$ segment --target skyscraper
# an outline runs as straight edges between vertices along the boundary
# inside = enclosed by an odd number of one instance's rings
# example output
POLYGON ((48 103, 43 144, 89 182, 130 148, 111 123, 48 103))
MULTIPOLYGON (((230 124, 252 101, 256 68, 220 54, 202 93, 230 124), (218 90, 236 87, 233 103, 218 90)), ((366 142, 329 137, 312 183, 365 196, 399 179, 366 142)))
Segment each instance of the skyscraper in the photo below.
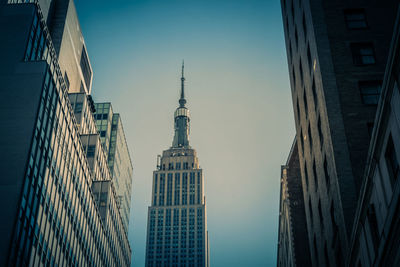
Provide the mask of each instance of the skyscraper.
POLYGON ((0 199, 2 205, 2 221, 0 225, 0 266, 129 266, 131 262, 131 250, 121 216, 117 206, 116 195, 105 153, 102 148, 93 115, 93 104, 90 96, 92 79, 92 71, 83 36, 81 32, 73 0, 31 1, 0 1, 0 36, 8 36, 1 42, 0 83, 0 111, 4 117, 0 140, 0 152, 0 199))
POLYGON ((283 20, 291 86, 293 108, 295 117, 297 140, 302 181, 311 260, 313 266, 343 266, 349 246, 349 240, 367 156, 369 141, 384 72, 398 4, 398 0, 368 1, 363 0, 357 1, 337 0, 325 1, 321 0, 305 1, 281 0, 283 20))
POLYGON ((184 266, 209 267, 209 249, 203 174, 200 168, 196 152, 189 144, 190 120, 189 110, 187 109, 184 88, 184 68, 182 64, 181 91, 179 105, 174 114, 174 122, 175 134, 171 147, 163 152, 162 156, 157 159, 157 168, 153 173, 152 204, 148 210, 147 244, 146 255, 146 266, 184 266))

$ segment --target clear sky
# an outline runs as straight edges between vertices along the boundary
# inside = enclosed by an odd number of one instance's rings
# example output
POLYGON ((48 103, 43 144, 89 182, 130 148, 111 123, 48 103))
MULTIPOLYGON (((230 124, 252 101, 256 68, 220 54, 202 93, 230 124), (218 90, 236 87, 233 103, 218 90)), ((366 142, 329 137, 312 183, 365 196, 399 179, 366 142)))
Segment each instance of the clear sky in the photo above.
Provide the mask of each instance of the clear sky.
POLYGON ((144 267, 147 210, 151 198, 152 172, 156 167, 156 156, 171 146, 173 135, 173 113, 178 104, 181 61, 185 60, 187 106, 191 112, 191 128, 190 145, 198 151, 200 164, 204 171, 212 267, 276 266, 276 260, 279 202, 280 166, 285 163, 295 133, 279 0, 158 0, 114 0, 82 1, 75 0, 88 52, 94 72, 93 97, 96 102, 111 101, 115 112, 121 115, 134 167, 132 208, 129 235, 133 252, 133 266, 144 267))

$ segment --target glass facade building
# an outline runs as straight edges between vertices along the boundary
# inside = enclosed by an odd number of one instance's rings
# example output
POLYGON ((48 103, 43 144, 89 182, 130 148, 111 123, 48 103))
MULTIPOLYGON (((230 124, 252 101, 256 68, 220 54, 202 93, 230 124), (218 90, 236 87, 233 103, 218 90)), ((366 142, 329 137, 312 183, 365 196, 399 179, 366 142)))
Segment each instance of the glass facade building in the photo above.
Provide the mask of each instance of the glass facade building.
POLYGON ((180 105, 175 113, 175 134, 172 147, 164 151, 153 174, 152 203, 148 210, 147 244, 146 253, 146 266, 184 266, 209 267, 209 248, 204 190, 204 179, 202 170, 199 166, 196 151, 189 146, 189 124, 190 120, 188 110, 185 106, 183 68, 182 70, 182 84, 180 105))
POLYGON ((87 95, 91 90, 92 71, 79 25, 73 1, 60 0, 56 1, 32 1, 32 3, 19 3, 20 1, 1 2, 0 24, 5 26, 0 28, 0 36, 8 36, 2 44, 0 70, 0 100, 1 112, 5 117, 3 123, 7 131, 2 131, 0 144, 1 156, 0 200, 6 204, 2 210, 2 222, 0 226, 0 266, 131 266, 131 251, 119 211, 116 207, 116 197, 112 182, 108 186, 109 223, 105 223, 102 217, 98 200, 95 196, 98 181, 109 181, 110 175, 102 148, 92 153, 103 154, 104 163, 100 163, 98 170, 93 167, 98 160, 91 162, 89 156, 92 152, 92 139, 99 144, 99 137, 94 128, 92 109, 87 95), (84 101, 72 101, 68 93, 82 93, 84 101), (68 59, 73 58, 73 53, 82 60, 71 65, 68 59), (78 121, 74 114, 82 113, 85 109, 86 115, 78 121), (75 49, 69 48, 70 43, 75 43, 75 49), (67 27, 71 32, 66 36, 67 27))
POLYGON ((124 226, 128 229, 131 203, 132 180, 133 168, 123 128, 121 117, 119 113, 113 113, 113 111, 111 103, 96 103, 94 104, 96 112, 94 116, 96 120, 96 123, 103 148, 108 152, 107 160, 117 195, 118 201, 117 201, 122 217, 124 226))

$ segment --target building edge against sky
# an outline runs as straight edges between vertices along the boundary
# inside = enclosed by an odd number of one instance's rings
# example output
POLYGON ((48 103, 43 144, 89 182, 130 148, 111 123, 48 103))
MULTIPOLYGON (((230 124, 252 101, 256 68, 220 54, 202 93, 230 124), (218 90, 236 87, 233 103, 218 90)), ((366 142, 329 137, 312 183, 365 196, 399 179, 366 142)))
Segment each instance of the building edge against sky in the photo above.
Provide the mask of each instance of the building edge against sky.
POLYGON ((0 1, 1 36, 8 36, 2 43, 2 61, 0 65, 0 81, 2 88, 0 97, 2 114, 6 116, 3 123, 8 130, 2 132, 0 144, 1 150, 10 152, 2 153, 0 167, 3 174, 0 184, 1 201, 8 204, 3 210, 4 220, 0 227, 0 233, 3 237, 0 243, 0 264, 13 266, 26 265, 51 264, 111 266, 131 266, 131 251, 127 235, 127 226, 119 209, 120 203, 107 162, 108 156, 103 149, 93 116, 94 106, 90 95, 93 74, 73 1, 65 0, 41 1, 29 3, 21 3, 10 1, 0 1))
POLYGON ((186 107, 186 102, 184 90, 184 68, 182 64, 181 91, 179 105, 174 114, 174 125, 175 133, 172 146, 157 158, 157 168, 153 173, 152 202, 148 210, 148 216, 146 254, 146 267, 157 266, 188 266, 209 267, 209 241, 207 227, 206 205, 204 191, 204 181, 202 169, 200 169, 196 151, 189 146, 190 121, 189 111, 186 107))

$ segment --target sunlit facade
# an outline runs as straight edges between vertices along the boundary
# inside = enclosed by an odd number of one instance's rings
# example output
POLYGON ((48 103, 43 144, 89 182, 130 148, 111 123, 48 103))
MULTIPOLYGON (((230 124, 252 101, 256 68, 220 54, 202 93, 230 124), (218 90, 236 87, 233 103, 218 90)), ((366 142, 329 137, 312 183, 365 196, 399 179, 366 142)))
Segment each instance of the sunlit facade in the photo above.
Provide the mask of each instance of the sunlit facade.
POLYGON ((180 104, 174 115, 175 127, 175 134, 172 147, 164 152, 158 160, 157 168, 153 173, 152 203, 148 210, 147 244, 146 253, 146 266, 184 266, 209 267, 209 249, 203 173, 197 158, 196 151, 189 146, 189 132, 190 122, 189 111, 185 106, 183 68, 182 70, 182 84, 180 104))

